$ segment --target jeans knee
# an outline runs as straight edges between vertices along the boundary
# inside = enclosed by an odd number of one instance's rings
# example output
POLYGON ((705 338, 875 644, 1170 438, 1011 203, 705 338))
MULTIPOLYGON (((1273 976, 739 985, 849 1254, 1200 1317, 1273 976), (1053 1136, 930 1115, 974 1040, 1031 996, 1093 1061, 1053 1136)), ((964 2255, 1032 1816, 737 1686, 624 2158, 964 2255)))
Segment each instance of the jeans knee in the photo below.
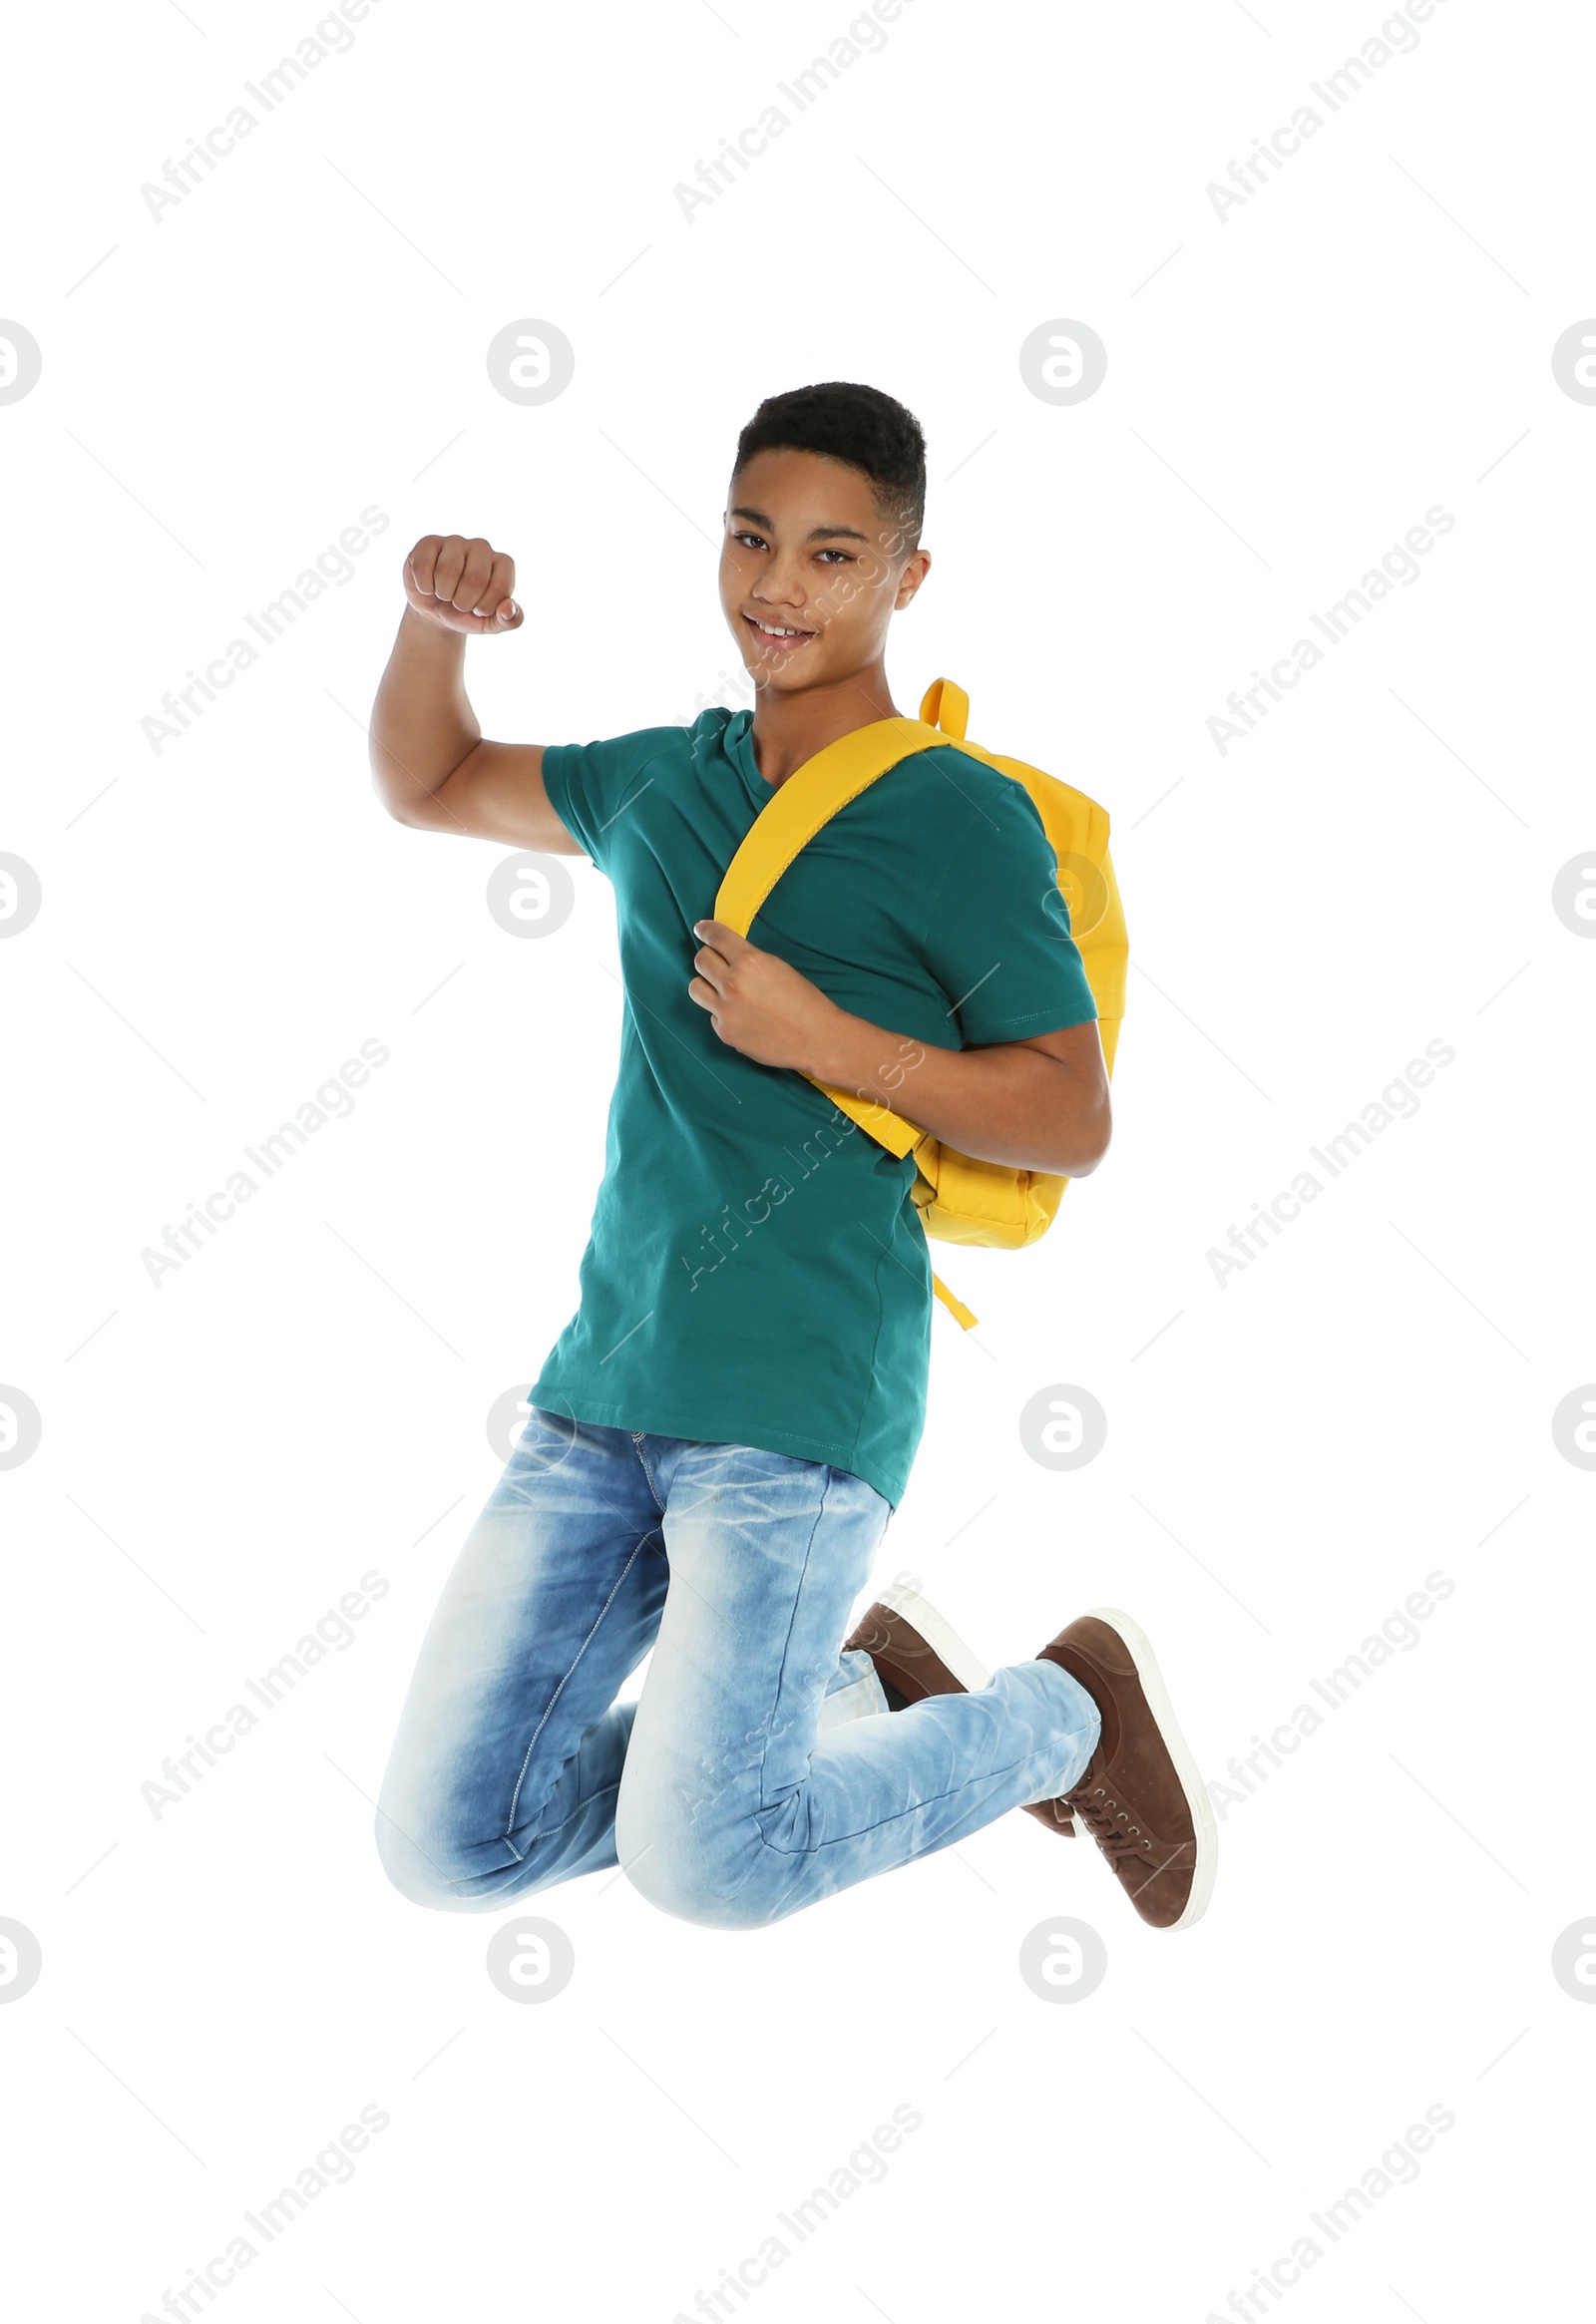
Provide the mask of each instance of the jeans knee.
POLYGON ((645 1847, 637 1857, 622 1860, 629 1884, 654 1908, 683 1921, 705 1928, 745 1929, 765 1926, 770 1916, 755 1900, 706 1876, 704 1867, 688 1858, 674 1857, 656 1845, 645 1847))
POLYGON ((746 1834, 746 1846, 738 1848, 729 1832, 714 1833, 685 1814, 617 1810, 615 1833, 618 1860, 632 1888, 658 1910, 694 1925, 726 1929, 747 1929, 765 1926, 774 1917, 753 1876, 759 1844, 757 1832, 746 1834))
POLYGON ((463 1911, 479 1908, 483 1900, 464 1895, 449 1867, 446 1843, 416 1836, 401 1827, 381 1805, 375 1817, 375 1838, 378 1857, 392 1886, 409 1902, 433 1909, 463 1911))

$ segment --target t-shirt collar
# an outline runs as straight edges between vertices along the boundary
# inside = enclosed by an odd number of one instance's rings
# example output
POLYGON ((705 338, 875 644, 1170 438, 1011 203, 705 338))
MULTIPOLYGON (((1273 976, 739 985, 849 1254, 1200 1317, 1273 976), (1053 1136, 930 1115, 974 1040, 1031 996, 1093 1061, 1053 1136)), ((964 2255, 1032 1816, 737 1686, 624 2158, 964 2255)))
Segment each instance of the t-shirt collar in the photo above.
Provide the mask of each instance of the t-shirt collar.
POLYGON ((723 729, 722 742, 726 754, 738 771, 752 801, 762 807, 774 793, 759 772, 751 732, 753 712, 744 707, 734 712, 723 729))

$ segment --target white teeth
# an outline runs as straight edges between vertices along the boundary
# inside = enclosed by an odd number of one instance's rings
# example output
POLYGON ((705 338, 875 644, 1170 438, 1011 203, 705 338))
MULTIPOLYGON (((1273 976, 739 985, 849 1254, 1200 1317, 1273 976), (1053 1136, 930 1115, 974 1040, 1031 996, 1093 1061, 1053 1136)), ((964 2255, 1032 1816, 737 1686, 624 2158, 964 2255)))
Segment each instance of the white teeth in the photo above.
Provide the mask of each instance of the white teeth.
POLYGON ((763 633, 775 636, 794 636, 807 634, 799 629, 774 627, 761 621, 754 617, 756 626, 760 628, 763 633))

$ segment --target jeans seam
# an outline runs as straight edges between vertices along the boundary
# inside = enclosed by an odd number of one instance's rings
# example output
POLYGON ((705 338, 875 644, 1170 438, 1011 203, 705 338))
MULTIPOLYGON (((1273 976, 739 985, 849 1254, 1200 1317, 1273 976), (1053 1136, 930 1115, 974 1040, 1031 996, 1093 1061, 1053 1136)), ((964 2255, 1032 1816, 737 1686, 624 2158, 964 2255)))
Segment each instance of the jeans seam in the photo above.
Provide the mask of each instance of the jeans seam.
MULTIPOLYGON (((763 1847, 787 1861, 820 1856, 830 1849, 851 1844, 878 1831, 884 1830, 925 1808, 941 1804, 945 1800, 959 1797, 962 1792, 973 1787, 973 1783, 965 1783, 918 1801, 911 1806, 898 1810, 855 1832, 838 1834, 835 1838, 805 1848, 785 1849, 772 1842, 761 1829, 758 1835, 763 1847)), ((1046 1746, 1038 1745, 1006 1766, 975 1781, 1000 1781, 1013 1774, 1029 1758, 1040 1754, 1046 1746)))
MULTIPOLYGON (((615 1782, 603 1785, 584 1797, 567 1817, 563 1818, 560 1824, 546 1829, 542 1828, 532 1835, 532 1844, 536 1845, 555 1838, 581 1816, 590 1811, 595 1802, 619 1791, 619 1778, 615 1782)), ((518 1852, 507 1836, 502 1844, 508 1846, 516 1865, 525 1864, 528 1852, 518 1852)))
POLYGON ((786 1670, 804 1587, 809 1571, 815 1539, 821 1524, 837 1471, 828 1463, 825 1482, 815 1512, 803 1559, 794 1590, 788 1626, 773 1696, 768 1708, 759 1757, 759 1805, 761 1813, 774 1803, 766 1798, 766 1771, 772 1732, 781 1703, 786 1670))
POLYGON ((659 1491, 643 1448, 643 1437, 641 1432, 631 1431, 636 1456, 657 1508, 662 1517, 666 1511, 666 1504, 660 1497, 659 1491))
POLYGON ((635 1545, 591 1628, 555 1690, 530 1739, 512 1795, 503 1842, 515 1853, 512 1836, 521 1787, 539 1737, 570 1679, 602 1623, 604 1617, 649 1537, 644 1535, 635 1545))

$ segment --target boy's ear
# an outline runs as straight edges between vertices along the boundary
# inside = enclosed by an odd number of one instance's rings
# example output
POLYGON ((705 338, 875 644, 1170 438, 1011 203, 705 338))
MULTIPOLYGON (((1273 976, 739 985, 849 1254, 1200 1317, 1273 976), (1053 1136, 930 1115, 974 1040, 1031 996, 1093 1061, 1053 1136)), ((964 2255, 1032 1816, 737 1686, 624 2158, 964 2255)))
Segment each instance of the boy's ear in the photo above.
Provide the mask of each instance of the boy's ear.
POLYGON ((916 549, 906 561, 894 601, 894 611, 904 609, 911 601, 930 571, 932 560, 930 554, 922 549, 916 549))

